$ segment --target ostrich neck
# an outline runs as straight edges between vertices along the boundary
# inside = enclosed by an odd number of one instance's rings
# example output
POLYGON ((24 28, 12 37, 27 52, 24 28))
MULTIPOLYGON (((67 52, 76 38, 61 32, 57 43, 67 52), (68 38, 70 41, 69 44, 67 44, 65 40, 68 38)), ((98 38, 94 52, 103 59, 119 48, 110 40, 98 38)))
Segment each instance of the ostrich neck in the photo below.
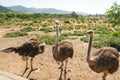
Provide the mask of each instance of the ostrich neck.
POLYGON ((56 42, 53 52, 53 56, 57 61, 58 55, 59 57, 58 49, 59 37, 59 29, 57 24, 56 29, 56 42))
POLYGON ((58 52, 58 48, 59 38, 59 28, 57 24, 56 29, 56 46, 58 52))
POLYGON ((89 43, 88 46, 87 57, 87 61, 90 65, 92 62, 90 59, 90 54, 92 45, 93 35, 90 35, 89 43))

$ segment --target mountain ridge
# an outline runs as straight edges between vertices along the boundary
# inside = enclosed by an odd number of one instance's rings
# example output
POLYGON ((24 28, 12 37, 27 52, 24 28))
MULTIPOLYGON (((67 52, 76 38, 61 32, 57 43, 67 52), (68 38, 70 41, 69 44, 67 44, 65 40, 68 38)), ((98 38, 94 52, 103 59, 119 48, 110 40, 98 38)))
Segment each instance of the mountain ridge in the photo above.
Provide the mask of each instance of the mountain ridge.
POLYGON ((0 12, 13 12, 13 11, 1 5, 0 6, 0 12))
MULTIPOLYGON (((7 8, 16 12, 27 13, 46 13, 59 14, 69 14, 73 11, 62 10, 53 8, 37 8, 31 7, 29 8, 19 5, 15 6, 7 6, 7 8)), ((88 13, 80 12, 75 12, 78 14, 85 15, 90 15, 88 13)))
MULTIPOLYGON (((45 13, 58 14, 71 14, 73 11, 62 10, 54 8, 36 8, 32 7, 28 8, 20 5, 14 6, 4 6, 0 5, 0 12, 12 12, 25 13, 45 13)), ((84 15, 90 15, 88 13, 80 12, 76 12, 77 14, 84 15)), ((74 10, 74 12, 75 12, 75 11, 74 10)))

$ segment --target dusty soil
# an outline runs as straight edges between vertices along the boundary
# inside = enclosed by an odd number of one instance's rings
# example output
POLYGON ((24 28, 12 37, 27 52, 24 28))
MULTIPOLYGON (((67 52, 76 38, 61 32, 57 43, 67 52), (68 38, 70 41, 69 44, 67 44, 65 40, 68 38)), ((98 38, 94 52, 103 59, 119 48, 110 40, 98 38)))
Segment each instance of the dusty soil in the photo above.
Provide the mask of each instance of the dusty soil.
MULTIPOLYGON (((67 40, 73 43, 74 47, 74 56, 73 58, 68 60, 67 75, 67 80, 69 77, 69 80, 101 80, 102 74, 103 73, 98 74, 94 72, 91 70, 86 62, 86 56, 87 46, 88 44, 83 42, 79 40, 79 36, 77 39, 73 40, 67 40)), ((58 68, 59 66, 53 58, 52 53, 52 45, 46 45, 44 53, 39 55, 34 58, 34 68, 38 68, 38 70, 31 73, 32 74, 28 77, 37 80, 58 80, 60 72, 60 70, 58 68)), ((15 74, 20 76, 24 70, 25 68, 25 61, 23 61, 19 55, 14 53, 15 52, 10 53, 6 53, 0 52, 0 70, 1 70, 15 74)), ((1 29, 0 30, 0 49, 7 47, 23 45, 22 44, 30 39, 28 38, 30 37, 23 37, 7 38, 3 38, 3 35, 9 30, 1 29)), ((110 73, 107 77, 107 80, 120 80, 120 67, 119 70, 113 74, 111 75, 110 73)), ((28 70, 24 76, 25 77, 30 70, 28 70)), ((93 51, 93 48, 92 49, 93 51)))

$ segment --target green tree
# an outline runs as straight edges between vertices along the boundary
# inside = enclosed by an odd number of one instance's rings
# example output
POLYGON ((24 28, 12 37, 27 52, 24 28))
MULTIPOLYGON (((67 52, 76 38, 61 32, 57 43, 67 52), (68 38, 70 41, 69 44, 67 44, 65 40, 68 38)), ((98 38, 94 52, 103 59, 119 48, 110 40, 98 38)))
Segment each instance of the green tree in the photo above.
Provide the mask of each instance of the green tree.
POLYGON ((77 13, 73 11, 72 13, 71 11, 71 17, 74 18, 78 18, 78 17, 77 13))
POLYGON ((106 16, 110 19, 108 20, 115 25, 119 23, 120 23, 120 4, 119 6, 116 2, 111 6, 112 7, 105 12, 106 16))

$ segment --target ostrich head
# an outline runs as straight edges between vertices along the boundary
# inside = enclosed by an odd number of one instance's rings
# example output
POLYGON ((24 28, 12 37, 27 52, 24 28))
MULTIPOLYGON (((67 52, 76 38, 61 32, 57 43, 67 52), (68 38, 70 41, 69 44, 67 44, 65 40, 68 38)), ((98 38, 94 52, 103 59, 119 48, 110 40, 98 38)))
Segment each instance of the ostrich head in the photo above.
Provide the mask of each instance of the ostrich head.
POLYGON ((41 42, 38 47, 38 52, 43 53, 44 51, 44 50, 46 43, 45 42, 41 42))
POLYGON ((94 32, 93 30, 88 30, 86 33, 91 36, 93 36, 94 32))
POLYGON ((59 25, 60 22, 57 20, 55 22, 56 25, 59 25))

